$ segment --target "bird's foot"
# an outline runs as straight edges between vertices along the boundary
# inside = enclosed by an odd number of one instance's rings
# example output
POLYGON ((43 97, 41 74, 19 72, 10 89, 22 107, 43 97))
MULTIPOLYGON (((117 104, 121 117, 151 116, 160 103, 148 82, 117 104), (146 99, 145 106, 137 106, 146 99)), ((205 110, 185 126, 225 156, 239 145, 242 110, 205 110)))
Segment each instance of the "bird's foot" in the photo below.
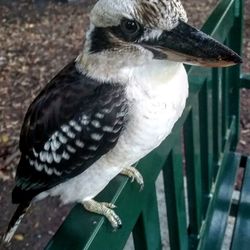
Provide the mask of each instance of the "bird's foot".
POLYGON ((101 202, 96 202, 96 201, 91 199, 91 200, 84 201, 83 204, 84 208, 89 211, 95 213, 102 215, 103 215, 108 219, 112 226, 115 230, 119 228, 121 228, 122 224, 120 217, 112 210, 117 207, 115 205, 111 203, 101 202))
POLYGON ((131 182, 134 182, 134 180, 140 185, 140 189, 141 191, 144 187, 144 181, 142 176, 138 170, 136 168, 132 167, 126 167, 126 168, 122 170, 121 174, 129 177, 130 179, 131 177, 131 182))

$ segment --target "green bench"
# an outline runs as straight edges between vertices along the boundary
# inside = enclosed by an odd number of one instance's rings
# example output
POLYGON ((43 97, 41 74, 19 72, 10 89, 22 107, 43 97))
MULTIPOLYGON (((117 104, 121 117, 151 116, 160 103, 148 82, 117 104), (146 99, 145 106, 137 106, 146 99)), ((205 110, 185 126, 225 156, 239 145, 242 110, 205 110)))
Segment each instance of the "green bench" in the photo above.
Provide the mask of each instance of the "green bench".
MULTIPOLYGON (((235 66, 230 68, 216 69, 188 67, 190 83, 190 92, 185 111, 173 130, 172 134, 151 154, 139 162, 137 166, 145 179, 145 188, 141 193, 137 184, 131 185, 125 176, 117 176, 96 199, 100 201, 111 201, 117 205, 117 212, 123 221, 123 227, 114 233, 111 226, 103 217, 86 212, 81 205, 76 205, 58 231, 48 244, 46 249, 53 250, 73 249, 116 250, 123 249, 132 232, 135 249, 150 250, 162 249, 155 183, 160 171, 163 170, 164 186, 167 211, 169 238, 171 249, 198 249, 221 250, 229 216, 235 216, 236 220, 231 241, 231 249, 236 250, 250 249, 250 159, 235 152, 239 137, 240 88, 250 87, 250 75, 242 75, 240 66, 235 66), (240 166, 245 169, 240 198, 236 201, 232 198, 235 187, 235 180, 240 166)), ((221 0, 203 27, 203 31, 211 35, 241 54, 243 22, 243 0, 221 0)))

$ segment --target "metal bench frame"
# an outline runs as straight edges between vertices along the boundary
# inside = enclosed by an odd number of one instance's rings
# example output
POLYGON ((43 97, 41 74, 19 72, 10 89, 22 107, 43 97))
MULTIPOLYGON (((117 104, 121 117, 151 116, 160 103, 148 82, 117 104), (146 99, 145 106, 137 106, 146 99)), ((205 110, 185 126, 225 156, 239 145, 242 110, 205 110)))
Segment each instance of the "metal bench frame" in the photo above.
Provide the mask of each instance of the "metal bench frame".
MULTIPOLYGON (((170 244, 172 249, 207 249, 220 250, 222 245, 228 219, 232 205, 232 196, 235 181, 239 167, 244 165, 246 169, 240 201, 236 206, 236 215, 237 219, 232 240, 232 249, 249 249, 250 239, 250 179, 250 158, 243 157, 235 152, 239 137, 240 111, 240 88, 250 87, 250 75, 242 75, 240 65, 229 68, 217 69, 187 67, 190 81, 190 93, 184 113, 175 126, 171 135, 153 152, 138 163, 137 167, 144 177, 145 187, 143 191, 139 193, 139 187, 131 184, 125 176, 117 176, 96 199, 100 201, 111 201, 118 206, 116 211, 123 220, 123 228, 113 233, 111 226, 103 217, 86 212, 81 205, 76 205, 45 249, 73 249, 116 250, 123 249, 131 232, 133 233, 135 249, 144 249, 156 250, 162 248, 155 185, 156 180, 161 170, 163 171, 170 244), (187 210, 185 204, 184 175, 187 181, 187 210)), ((203 31, 211 35, 227 45, 240 54, 243 38, 243 0, 221 0, 203 27, 203 31)))

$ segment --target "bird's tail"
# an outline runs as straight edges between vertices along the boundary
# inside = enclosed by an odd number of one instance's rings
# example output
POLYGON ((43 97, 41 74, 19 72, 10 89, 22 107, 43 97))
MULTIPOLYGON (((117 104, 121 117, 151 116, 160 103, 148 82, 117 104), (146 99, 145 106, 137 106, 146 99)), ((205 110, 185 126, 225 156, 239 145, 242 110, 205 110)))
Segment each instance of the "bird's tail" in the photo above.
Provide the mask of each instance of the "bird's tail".
POLYGON ((14 214, 11 219, 10 224, 9 222, 8 228, 5 234, 2 239, 0 246, 2 246, 2 244, 7 244, 10 242, 18 227, 25 214, 29 208, 30 206, 30 202, 26 202, 28 203, 23 203, 19 204, 19 205, 16 210, 14 214))

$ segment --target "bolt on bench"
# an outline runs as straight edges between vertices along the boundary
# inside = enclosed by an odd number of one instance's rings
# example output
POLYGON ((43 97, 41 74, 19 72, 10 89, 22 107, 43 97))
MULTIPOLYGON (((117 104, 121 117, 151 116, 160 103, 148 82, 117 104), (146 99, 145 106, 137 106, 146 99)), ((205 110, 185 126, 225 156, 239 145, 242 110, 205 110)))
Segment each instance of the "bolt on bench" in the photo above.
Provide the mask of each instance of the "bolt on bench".
MULTIPOLYGON (((86 212, 81 205, 77 205, 72 211, 46 248, 52 250, 73 249, 116 250, 123 249, 132 231, 135 249, 150 250, 162 249, 155 183, 160 171, 163 170, 164 183, 167 211, 170 245, 172 249, 207 249, 220 250, 223 242, 229 216, 233 215, 236 219, 231 244, 231 249, 236 250, 250 249, 250 159, 235 152, 239 137, 240 88, 250 88, 250 75, 242 75, 240 65, 229 68, 221 69, 205 69, 194 67, 188 67, 190 86, 190 92, 185 111, 173 130, 172 134, 151 154, 139 162, 137 166, 144 178, 145 184, 144 190, 140 193, 138 185, 126 185, 129 181, 126 177, 117 176, 96 199, 110 201, 117 205, 117 211, 124 223, 122 228, 114 233, 109 224, 103 217, 86 212), (239 201, 235 201, 232 197, 235 187, 235 181, 240 167, 245 169, 239 201), (188 181, 184 186, 184 179, 188 181)), ((243 0, 221 0, 203 27, 203 31, 213 36, 240 54, 243 38, 243 0)))

